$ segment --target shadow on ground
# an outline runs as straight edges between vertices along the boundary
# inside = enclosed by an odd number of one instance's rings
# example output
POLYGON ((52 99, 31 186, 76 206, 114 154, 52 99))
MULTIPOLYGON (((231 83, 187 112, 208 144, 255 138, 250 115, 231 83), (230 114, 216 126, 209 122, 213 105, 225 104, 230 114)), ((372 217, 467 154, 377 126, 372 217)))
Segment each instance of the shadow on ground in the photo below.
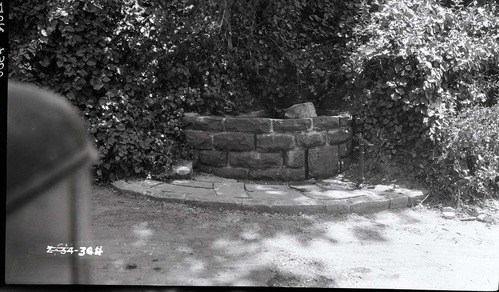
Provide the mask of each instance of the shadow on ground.
MULTIPOLYGON (((104 249, 103 256, 93 260, 95 284, 153 285, 256 286, 331 287, 354 287, 367 281, 375 287, 412 288, 410 279, 420 281, 408 269, 421 270, 428 264, 420 257, 407 264, 408 256, 412 259, 425 252, 423 246, 430 242, 422 234, 432 238, 437 237, 436 231, 427 227, 409 211, 392 211, 361 216, 355 214, 343 215, 293 215, 210 209, 153 201, 131 194, 123 193, 108 187, 96 186, 92 195, 93 211, 92 226, 96 245, 102 245, 104 249)), ((434 240, 447 244, 452 242, 448 235, 434 240)), ((472 243, 472 239, 466 238, 466 242, 472 243)), ((427 267, 430 273, 435 271, 427 267)))

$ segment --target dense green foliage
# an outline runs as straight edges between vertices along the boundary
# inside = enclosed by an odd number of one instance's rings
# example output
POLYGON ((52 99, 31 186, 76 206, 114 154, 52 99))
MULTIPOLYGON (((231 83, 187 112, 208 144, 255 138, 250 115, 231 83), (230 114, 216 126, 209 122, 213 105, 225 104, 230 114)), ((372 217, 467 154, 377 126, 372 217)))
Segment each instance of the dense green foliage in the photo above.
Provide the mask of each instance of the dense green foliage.
POLYGON ((448 125, 442 129, 440 141, 441 154, 438 158, 438 168, 435 168, 436 173, 429 173, 439 191, 449 191, 456 200, 471 198, 477 198, 499 196, 499 103, 492 107, 477 107, 464 109, 459 115, 447 119, 448 125))
MULTIPOLYGON (((66 96, 81 110, 89 125, 89 129, 95 140, 101 156, 96 172, 97 176, 114 179, 114 175, 150 172, 158 172, 171 162, 171 157, 176 156, 181 148, 176 139, 181 134, 178 127, 178 119, 182 113, 182 97, 180 91, 169 92, 158 98, 160 84, 156 74, 160 69, 155 58, 164 52, 164 48, 156 48, 158 41, 148 37, 148 33, 153 33, 147 18, 140 17, 143 12, 131 5, 134 1, 46 1, 12 1, 10 11, 11 42, 10 77, 47 86, 66 96)), ((180 68, 176 68, 170 80, 181 79, 180 68)))
POLYGON ((28 1, 16 1, 10 3, 10 77, 49 87, 68 97, 83 113, 101 155, 96 171, 97 178, 114 180, 118 176, 161 174, 179 157, 189 157, 190 151, 184 142, 179 122, 185 111, 221 114, 264 108, 272 114, 298 100, 312 100, 318 104, 334 96, 337 68, 345 42, 344 37, 355 22, 356 0, 345 4, 341 1, 273 1, 255 0, 251 1, 131 0, 76 1, 72 0, 28 1))
MULTIPOLYGON (((472 147, 464 140, 454 140, 454 135, 464 135, 462 131, 456 132, 458 122, 473 124, 472 120, 458 114, 472 107, 488 107, 498 103, 499 97, 499 16, 497 5, 492 3, 480 5, 471 2, 467 7, 460 1, 447 1, 445 6, 434 0, 388 0, 379 6, 379 11, 369 14, 369 19, 354 29, 354 37, 349 44, 352 51, 342 68, 348 79, 350 97, 363 126, 363 132, 368 138, 379 142, 378 155, 392 156, 396 155, 414 157, 420 155, 422 160, 430 158, 432 166, 439 169, 440 176, 447 176, 450 181, 471 181, 459 166, 457 156, 446 153, 450 148, 459 149, 472 147), (442 155, 451 159, 455 167, 447 171, 448 164, 440 164, 443 160, 433 159, 442 155)), ((480 133, 475 139, 492 139, 497 136, 497 127, 480 133)), ((482 173, 473 179, 483 181, 494 180, 497 170, 488 172, 489 178, 482 173)), ((471 189, 478 192, 484 191, 476 182, 471 189)), ((432 177, 428 168, 422 168, 423 175, 432 177)), ((431 185, 439 186, 439 180, 431 179, 431 185)), ((476 155, 475 150, 482 149, 477 146, 469 150, 476 155)), ((483 154, 485 159, 499 158, 483 154)), ((448 187, 446 191, 453 191, 455 187, 448 187)), ((488 159, 491 166, 498 166, 488 159)), ((476 110, 474 116, 482 111, 476 110)))
POLYGON ((191 150, 185 143, 180 123, 184 112, 193 111, 204 114, 231 114, 265 108, 271 115, 278 116, 279 110, 297 102, 311 101, 318 107, 345 105, 352 109, 361 124, 356 131, 375 144, 370 154, 371 159, 414 161, 421 175, 434 190, 450 195, 458 201, 465 197, 483 197, 494 193, 498 185, 497 150, 486 141, 497 141, 497 130, 494 126, 499 95, 499 9, 493 1, 423 0, 277 0, 221 1, 199 0, 127 0, 77 1, 73 0, 25 1, 16 0, 10 2, 10 32, 9 77, 47 86, 68 97, 81 111, 88 123, 90 132, 101 154, 101 158, 95 169, 97 178, 107 180, 133 175, 162 174, 177 158, 190 158, 191 150))

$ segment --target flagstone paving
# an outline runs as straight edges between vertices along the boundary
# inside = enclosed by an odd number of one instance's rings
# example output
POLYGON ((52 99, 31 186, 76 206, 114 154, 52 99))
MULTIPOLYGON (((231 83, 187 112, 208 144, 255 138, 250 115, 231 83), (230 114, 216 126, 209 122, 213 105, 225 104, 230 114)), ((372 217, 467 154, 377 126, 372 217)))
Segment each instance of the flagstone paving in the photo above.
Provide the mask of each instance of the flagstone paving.
POLYGON ((135 193, 159 200, 184 203, 199 206, 259 211, 264 212, 303 213, 369 213, 378 212, 383 210, 409 207, 417 204, 423 200, 425 196, 424 191, 402 188, 392 185, 378 185, 358 188, 351 182, 335 179, 315 180, 297 183, 277 184, 238 181, 209 175, 197 175, 190 179, 165 182, 146 179, 142 180, 121 180, 113 182, 113 186, 121 190, 135 193))

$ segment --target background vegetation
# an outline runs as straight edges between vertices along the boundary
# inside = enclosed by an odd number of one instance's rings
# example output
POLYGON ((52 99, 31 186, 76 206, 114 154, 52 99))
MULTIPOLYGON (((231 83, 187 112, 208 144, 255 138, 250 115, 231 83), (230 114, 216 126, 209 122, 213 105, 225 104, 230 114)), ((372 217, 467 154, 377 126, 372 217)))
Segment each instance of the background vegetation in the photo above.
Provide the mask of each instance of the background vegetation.
POLYGON ((405 164, 412 162, 412 167, 433 191, 458 201, 464 198, 470 198, 497 195, 499 176, 499 150, 497 140, 497 103, 499 99, 499 22, 497 6, 494 2, 476 2, 448 1, 440 3, 433 1, 406 0, 402 1, 387 0, 382 3, 377 11, 369 14, 366 21, 355 27, 348 45, 350 53, 341 68, 347 78, 348 96, 362 125, 364 135, 376 144, 372 151, 375 157, 387 160, 398 160, 405 164))
POLYGON ((89 130, 101 154, 95 173, 98 180, 105 181, 125 177, 163 174, 178 158, 190 158, 191 150, 185 143, 180 124, 184 111, 194 111, 205 114, 230 114, 264 108, 270 115, 279 116, 279 110, 297 102, 312 101, 318 109, 331 107, 350 110, 361 121, 357 130, 375 144, 370 154, 371 168, 385 161, 412 161, 420 176, 432 189, 456 200, 498 195, 499 181, 497 133, 499 78, 499 12, 494 1, 378 0, 296 0, 292 1, 184 0, 109 0, 93 1, 53 0, 46 1, 16 0, 10 2, 9 22, 10 32, 9 77, 50 87, 65 96, 80 109, 88 123, 89 130))

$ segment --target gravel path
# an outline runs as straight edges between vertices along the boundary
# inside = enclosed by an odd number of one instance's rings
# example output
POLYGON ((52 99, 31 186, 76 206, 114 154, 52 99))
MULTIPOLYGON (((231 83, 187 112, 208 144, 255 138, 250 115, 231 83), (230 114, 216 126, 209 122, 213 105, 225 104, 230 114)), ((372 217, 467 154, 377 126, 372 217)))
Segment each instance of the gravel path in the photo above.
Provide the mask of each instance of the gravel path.
POLYGON ((92 195, 92 226, 95 245, 103 245, 103 256, 93 258, 93 284, 138 285, 174 285, 275 286, 368 288, 472 290, 497 290, 499 281, 499 226, 493 223, 442 218, 441 211, 421 206, 366 215, 288 215, 198 208, 180 204, 162 203, 101 186, 95 186, 92 195))

